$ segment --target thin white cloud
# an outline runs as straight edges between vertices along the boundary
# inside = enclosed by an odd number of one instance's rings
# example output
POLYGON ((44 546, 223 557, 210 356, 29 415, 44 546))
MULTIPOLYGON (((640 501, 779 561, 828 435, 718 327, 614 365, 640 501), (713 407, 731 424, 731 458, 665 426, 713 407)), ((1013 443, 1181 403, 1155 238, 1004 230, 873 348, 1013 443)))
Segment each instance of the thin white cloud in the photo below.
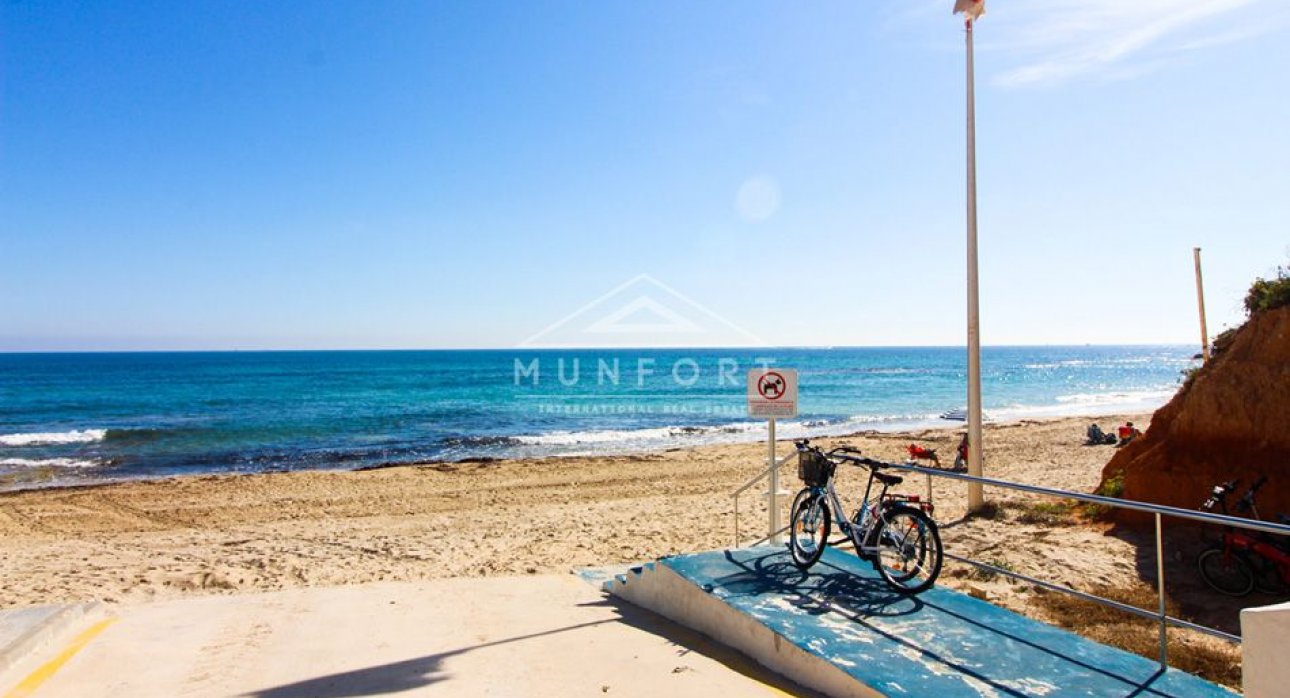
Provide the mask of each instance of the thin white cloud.
POLYGON ((1261 0, 1018 0, 992 3, 976 34, 982 49, 994 50, 1019 64, 994 77, 996 85, 1018 87, 1053 84, 1077 78, 1123 79, 1127 75, 1139 75, 1169 64, 1168 55, 1247 40, 1284 24, 1269 17, 1280 12, 1261 0))
POLYGON ((1205 36, 1179 44, 1176 48, 1179 51, 1191 51, 1212 48, 1241 42, 1261 36, 1286 27, 1287 23, 1284 16, 1280 21, 1265 22, 1205 36))

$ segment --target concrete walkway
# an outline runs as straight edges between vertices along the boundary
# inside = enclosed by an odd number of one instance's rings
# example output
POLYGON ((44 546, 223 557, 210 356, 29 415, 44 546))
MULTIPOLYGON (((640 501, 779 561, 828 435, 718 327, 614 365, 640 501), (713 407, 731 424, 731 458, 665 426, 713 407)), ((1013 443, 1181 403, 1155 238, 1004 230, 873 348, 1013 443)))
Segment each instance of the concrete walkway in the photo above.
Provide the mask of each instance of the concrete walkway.
MULTIPOLYGON (((571 575, 515 578, 476 578, 285 591, 265 594, 179 600, 113 609, 118 617, 27 694, 39 698, 242 696, 250 698, 330 698, 389 695, 480 696, 737 696, 812 695, 733 652, 651 613, 606 597, 596 588, 571 575)), ((10 676, 0 695, 10 696, 19 677, 10 676)))

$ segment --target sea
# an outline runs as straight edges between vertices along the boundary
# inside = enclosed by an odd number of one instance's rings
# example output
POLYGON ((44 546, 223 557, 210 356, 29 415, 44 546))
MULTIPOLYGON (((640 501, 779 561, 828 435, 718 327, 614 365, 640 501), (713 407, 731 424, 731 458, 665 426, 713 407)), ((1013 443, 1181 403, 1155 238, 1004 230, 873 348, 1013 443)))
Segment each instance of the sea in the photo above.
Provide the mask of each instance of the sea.
MULTIPOLYGON (((764 348, 692 349, 185 352, 0 354, 0 491, 198 474, 365 468, 416 462, 637 452, 765 438, 766 421, 748 418, 746 376, 751 368, 796 368, 800 383, 798 417, 777 420, 780 438, 963 425, 940 417, 966 403, 966 352, 964 348, 764 348)), ((987 347, 982 350, 982 402, 988 420, 1151 411, 1166 402, 1180 386, 1183 372, 1194 364, 1192 346, 1078 346, 1074 347, 987 347)))

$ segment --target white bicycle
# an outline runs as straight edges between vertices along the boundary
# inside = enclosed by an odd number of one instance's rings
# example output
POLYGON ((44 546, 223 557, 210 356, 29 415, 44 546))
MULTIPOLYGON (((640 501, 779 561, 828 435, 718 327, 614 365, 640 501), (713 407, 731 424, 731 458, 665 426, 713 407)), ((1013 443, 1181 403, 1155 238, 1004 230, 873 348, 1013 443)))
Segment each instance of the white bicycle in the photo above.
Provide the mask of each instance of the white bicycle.
POLYGON ((916 496, 890 493, 889 488, 904 482, 900 476, 878 472, 892 464, 863 457, 858 449, 842 446, 825 453, 804 439, 796 442, 799 458, 799 476, 807 485, 797 494, 790 511, 790 531, 789 546, 793 561, 800 569, 809 569, 822 555, 834 523, 847 536, 860 558, 873 563, 877 571, 890 586, 903 593, 918 593, 933 585, 943 565, 943 549, 937 525, 932 517, 933 504, 916 496), (846 511, 833 485, 837 465, 844 463, 868 468, 869 476, 863 502, 850 518, 833 515, 846 511), (878 493, 871 498, 875 479, 881 484, 878 493))

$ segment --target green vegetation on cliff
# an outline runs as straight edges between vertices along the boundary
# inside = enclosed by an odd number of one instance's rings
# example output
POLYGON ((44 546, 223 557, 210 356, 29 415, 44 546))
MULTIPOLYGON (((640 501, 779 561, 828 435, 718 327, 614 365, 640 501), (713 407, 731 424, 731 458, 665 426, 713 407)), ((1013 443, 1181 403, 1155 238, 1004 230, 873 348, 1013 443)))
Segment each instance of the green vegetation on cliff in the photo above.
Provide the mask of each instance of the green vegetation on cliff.
POLYGON ((1244 307, 1249 315, 1268 310, 1290 305, 1290 266, 1278 266, 1272 278, 1257 278, 1252 284, 1244 301, 1244 307))

